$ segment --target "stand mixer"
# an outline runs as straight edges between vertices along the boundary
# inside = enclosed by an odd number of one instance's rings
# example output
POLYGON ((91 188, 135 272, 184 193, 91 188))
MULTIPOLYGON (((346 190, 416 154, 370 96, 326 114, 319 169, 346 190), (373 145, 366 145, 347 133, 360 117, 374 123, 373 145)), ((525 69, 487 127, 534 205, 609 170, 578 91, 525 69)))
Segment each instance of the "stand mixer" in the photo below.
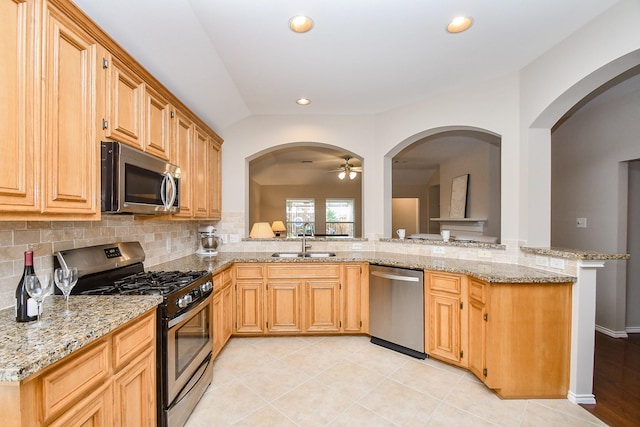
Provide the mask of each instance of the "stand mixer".
POLYGON ((212 226, 199 227, 200 241, 199 248, 196 252, 197 255, 208 256, 215 256, 218 254, 217 250, 218 246, 222 243, 219 237, 215 236, 216 229, 212 226))

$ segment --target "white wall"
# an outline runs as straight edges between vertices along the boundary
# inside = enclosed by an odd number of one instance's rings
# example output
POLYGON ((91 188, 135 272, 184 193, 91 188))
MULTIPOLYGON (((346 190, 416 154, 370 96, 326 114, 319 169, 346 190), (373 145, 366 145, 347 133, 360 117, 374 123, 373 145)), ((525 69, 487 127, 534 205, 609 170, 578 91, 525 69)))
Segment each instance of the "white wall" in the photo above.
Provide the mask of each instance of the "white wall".
POLYGON ((223 205, 225 211, 242 215, 247 211, 247 158, 271 147, 287 143, 305 141, 326 143, 352 151, 363 158, 365 171, 363 175, 364 237, 373 238, 391 235, 391 158, 403 148, 423 137, 447 129, 463 127, 476 128, 495 133, 501 137, 501 230, 502 242, 549 244, 550 228, 550 129, 563 114, 583 97, 601 84, 640 62, 640 25, 640 1, 625 0, 518 72, 451 92, 434 95, 422 102, 373 116, 252 116, 220 131, 224 138, 223 205))
MULTIPOLYGON (((609 102, 604 102, 597 99, 586 105, 558 127, 552 134, 552 199, 551 242, 553 246, 618 253, 627 253, 627 161, 640 158, 640 84, 635 91, 609 102), (576 218, 587 218, 587 228, 576 228, 576 218)), ((607 262, 605 267, 597 272, 597 293, 596 324, 611 334, 624 336, 626 327, 626 261, 607 262)))

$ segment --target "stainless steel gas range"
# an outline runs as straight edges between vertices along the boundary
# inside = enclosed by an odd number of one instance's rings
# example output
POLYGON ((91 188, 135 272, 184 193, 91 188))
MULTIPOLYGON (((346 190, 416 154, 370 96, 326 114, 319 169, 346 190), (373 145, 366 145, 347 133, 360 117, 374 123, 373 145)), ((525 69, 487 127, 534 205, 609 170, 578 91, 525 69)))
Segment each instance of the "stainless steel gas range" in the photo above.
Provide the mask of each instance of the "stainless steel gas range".
POLYGON ((139 242, 123 242, 61 251, 54 253, 54 268, 65 266, 78 268, 79 280, 71 294, 96 295, 136 295, 153 294, 163 296, 163 301, 158 310, 157 323, 157 425, 163 427, 183 427, 193 409, 212 380, 212 359, 213 333, 211 313, 213 281, 211 273, 204 271, 179 272, 175 271, 144 271, 145 254, 139 242))

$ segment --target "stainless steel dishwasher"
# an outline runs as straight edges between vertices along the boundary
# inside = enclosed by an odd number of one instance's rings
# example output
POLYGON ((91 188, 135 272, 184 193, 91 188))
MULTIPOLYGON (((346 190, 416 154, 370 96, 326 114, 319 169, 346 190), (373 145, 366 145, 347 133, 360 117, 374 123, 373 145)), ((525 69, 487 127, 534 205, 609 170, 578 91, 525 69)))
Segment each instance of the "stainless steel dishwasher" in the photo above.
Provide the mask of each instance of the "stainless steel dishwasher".
POLYGON ((415 270, 375 265, 370 265, 370 326, 371 342, 414 357, 423 359, 427 357, 424 344, 424 274, 422 270, 415 270))

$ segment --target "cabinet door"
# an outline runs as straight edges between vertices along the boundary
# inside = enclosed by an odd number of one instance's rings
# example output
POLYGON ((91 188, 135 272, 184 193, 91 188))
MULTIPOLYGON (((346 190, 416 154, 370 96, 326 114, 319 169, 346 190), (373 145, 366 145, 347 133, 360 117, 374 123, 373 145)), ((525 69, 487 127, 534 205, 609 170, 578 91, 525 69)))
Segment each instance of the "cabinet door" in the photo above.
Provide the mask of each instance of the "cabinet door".
POLYGON ((352 264, 343 265, 342 274, 342 287, 341 291, 342 305, 342 323, 341 328, 343 332, 354 333, 369 331, 369 324, 368 320, 369 316, 368 295, 368 265, 352 264))
POLYGON ((114 426, 139 426, 154 427, 156 423, 156 409, 155 358, 154 348, 149 348, 146 352, 126 367, 114 377, 114 426))
POLYGON ((222 321, 222 346, 224 346, 231 336, 232 332, 233 310, 233 297, 232 288, 229 284, 222 290, 222 314, 223 312, 222 321))
POLYGON ((2 98, 0 105, 0 145, 2 152, 0 159, 0 212, 21 212, 38 210, 39 206, 36 195, 37 172, 40 166, 40 158, 35 154, 40 152, 34 133, 36 122, 35 118, 34 71, 37 67, 33 47, 34 29, 33 22, 34 2, 7 0, 1 0, 0 5, 0 26, 3 40, 0 44, 0 57, 2 61, 0 68, 0 91, 2 98))
POLYGON ((306 302, 305 309, 306 316, 305 329, 306 332, 336 332, 340 331, 340 282, 333 280, 308 280, 305 285, 306 302))
POLYGON ((194 127, 193 122, 180 111, 176 109, 172 119, 172 141, 171 156, 172 162, 181 168, 180 183, 180 212, 174 216, 188 218, 193 217, 193 184, 192 161, 194 146, 193 137, 194 127))
POLYGON ((486 359, 486 320, 485 322, 486 309, 484 304, 475 300, 471 300, 469 304, 469 356, 468 360, 469 366, 469 370, 479 378, 484 381, 485 377, 486 359))
POLYGON ((107 101, 107 120, 105 132, 107 137, 127 144, 143 150, 144 146, 143 141, 144 87, 143 80, 131 70, 116 57, 110 55, 107 87, 108 92, 107 101))
POLYGON ((170 124, 171 106, 167 100, 160 94, 147 85, 145 88, 145 113, 144 150, 148 153, 165 160, 169 160, 170 148, 170 124))
POLYGON ((302 302, 301 298, 302 282, 294 280, 285 280, 283 281, 270 281, 267 287, 267 308, 268 312, 267 319, 267 331, 271 333, 294 332, 298 333, 302 331, 302 302))
POLYGON ((208 182, 210 186, 210 190, 208 194, 209 198, 209 218, 215 220, 221 220, 221 165, 221 145, 212 140, 211 139, 208 148, 208 182))
MULTIPOLYGON (((213 333, 213 357, 215 358, 222 349, 223 345, 223 321, 224 311, 223 307, 222 294, 222 290, 214 293, 212 304, 213 333)), ((215 279, 214 277, 214 283, 217 283, 215 279)))
POLYGON ((196 126, 195 128, 194 139, 195 148, 193 154, 192 168, 193 190, 194 211, 193 216, 197 218, 208 218, 209 214, 209 207, 208 203, 209 198, 210 186, 208 180, 208 158, 207 158, 209 142, 209 138, 203 130, 196 126))
POLYGON ((46 31, 44 43, 45 67, 44 71, 45 93, 44 109, 45 115, 44 137, 45 151, 44 188, 44 212, 59 213, 99 214, 98 199, 98 139, 96 134, 97 58, 98 45, 85 31, 66 17, 54 7, 47 4, 44 17, 46 31))
POLYGON ((57 419, 45 425, 52 427, 109 427, 114 426, 113 411, 113 403, 111 382, 109 382, 85 398, 76 403, 75 405, 65 412, 57 419))
POLYGON ((260 334, 264 332, 263 307, 263 285, 262 281, 239 281, 236 285, 236 325, 235 329, 236 333, 241 334, 245 333, 250 334, 260 334))
POLYGON ((446 359, 454 362, 459 363, 461 359, 460 348, 460 314, 461 310, 460 306, 461 300, 459 296, 436 293, 429 294, 429 318, 428 316, 429 337, 427 353, 431 355, 446 359))

